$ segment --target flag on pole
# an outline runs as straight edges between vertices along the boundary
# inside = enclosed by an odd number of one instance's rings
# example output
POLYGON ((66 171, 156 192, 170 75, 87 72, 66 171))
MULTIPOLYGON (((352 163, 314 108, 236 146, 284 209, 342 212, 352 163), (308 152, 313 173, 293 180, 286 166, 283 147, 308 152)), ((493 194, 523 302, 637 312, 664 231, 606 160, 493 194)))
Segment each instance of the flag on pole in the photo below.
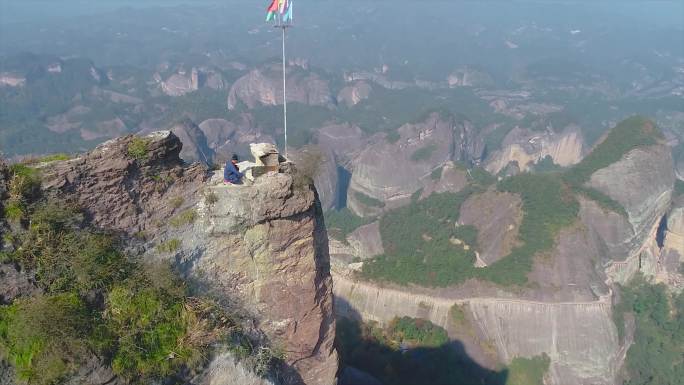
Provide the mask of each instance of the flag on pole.
POLYGON ((282 22, 292 22, 292 0, 273 0, 267 9, 266 21, 276 20, 279 14, 282 22))
POLYGON ((292 15, 293 1, 291 0, 288 1, 286 0, 287 2, 287 8, 283 17, 283 21, 286 22, 292 22, 292 15))

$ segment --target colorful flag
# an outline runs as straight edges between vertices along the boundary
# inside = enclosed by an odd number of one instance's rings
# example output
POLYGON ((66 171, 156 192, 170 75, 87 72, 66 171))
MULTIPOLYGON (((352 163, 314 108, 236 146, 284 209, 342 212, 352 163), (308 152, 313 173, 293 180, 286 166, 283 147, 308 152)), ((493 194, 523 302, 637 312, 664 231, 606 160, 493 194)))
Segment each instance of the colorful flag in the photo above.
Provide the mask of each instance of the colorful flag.
POLYGON ((293 2, 294 1, 290 0, 288 1, 288 5, 285 13, 283 17, 283 21, 288 22, 292 22, 292 14, 293 2))
POLYGON ((276 19, 279 14, 282 22, 292 22, 292 0, 273 0, 267 9, 267 14, 266 21, 270 21, 276 19))

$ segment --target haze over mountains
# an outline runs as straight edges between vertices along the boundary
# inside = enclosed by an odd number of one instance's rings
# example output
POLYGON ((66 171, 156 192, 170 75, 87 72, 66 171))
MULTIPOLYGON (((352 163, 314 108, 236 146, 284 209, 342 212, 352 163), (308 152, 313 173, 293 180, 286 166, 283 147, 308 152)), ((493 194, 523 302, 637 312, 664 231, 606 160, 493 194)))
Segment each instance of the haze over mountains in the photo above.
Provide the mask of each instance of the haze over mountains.
MULTIPOLYGON (((214 169, 236 152, 242 160, 272 149, 261 142, 284 148, 279 32, 263 21, 265 4, 252 1, 0 1, 0 157, 0 209, 0 384, 53 383, 331 384, 419 384, 680 384, 684 375, 684 269, 684 5, 680 2, 586 2, 298 1, 294 27, 288 30, 287 78, 289 163, 281 159, 278 173, 255 173, 254 186, 224 186, 214 169), (57 349, 56 339, 33 314, 60 314, 81 308, 93 328, 57 349), (114 314, 127 315, 155 338, 128 334, 114 314), (170 265, 169 282, 156 282, 148 265, 162 261, 170 265), (137 296, 158 304, 149 324, 134 317, 149 315, 137 296), (117 241, 94 242, 103 233, 117 241)), ((75 321, 67 316, 59 320, 69 329, 75 321)))

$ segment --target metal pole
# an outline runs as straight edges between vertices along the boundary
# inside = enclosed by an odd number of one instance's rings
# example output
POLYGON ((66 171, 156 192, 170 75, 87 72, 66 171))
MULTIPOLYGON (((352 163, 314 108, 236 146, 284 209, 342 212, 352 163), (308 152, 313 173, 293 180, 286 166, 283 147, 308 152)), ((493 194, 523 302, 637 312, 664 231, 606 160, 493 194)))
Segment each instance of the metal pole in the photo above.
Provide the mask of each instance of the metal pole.
POLYGON ((282 60, 283 82, 283 104, 284 126, 284 142, 285 140, 284 147, 285 157, 287 158, 288 154, 287 145, 287 111, 286 88, 286 74, 285 51, 285 36, 286 24, 282 23, 282 60))

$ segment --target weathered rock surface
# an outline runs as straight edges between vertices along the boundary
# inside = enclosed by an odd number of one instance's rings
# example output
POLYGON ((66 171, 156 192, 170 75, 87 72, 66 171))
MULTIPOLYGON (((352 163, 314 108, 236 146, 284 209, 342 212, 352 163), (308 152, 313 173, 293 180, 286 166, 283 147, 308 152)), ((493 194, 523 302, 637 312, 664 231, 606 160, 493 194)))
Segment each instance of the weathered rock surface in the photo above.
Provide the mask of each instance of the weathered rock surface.
POLYGON ((199 86, 199 74, 197 68, 192 68, 189 74, 184 70, 180 70, 179 72, 172 75, 164 81, 161 82, 161 88, 164 93, 170 96, 180 96, 198 90, 199 86))
POLYGON ((439 175, 436 181, 431 172, 430 181, 426 181, 420 198, 422 199, 426 198, 433 193, 452 192, 457 192, 465 188, 468 183, 467 171, 453 162, 449 161, 442 166, 441 170, 437 169, 436 171, 439 175))
MULTIPOLYGON (((333 345, 335 328, 327 239, 320 204, 315 189, 295 173, 291 163, 284 164, 282 172, 272 172, 259 176, 249 186, 224 185, 220 171, 209 181, 206 168, 197 164, 186 166, 179 157, 182 145, 178 137, 167 130, 147 135, 147 151, 144 157, 133 159, 127 150, 134 137, 128 136, 107 142, 79 158, 50 164, 44 171, 44 187, 49 194, 56 194, 78 203, 97 227, 129 234, 144 231, 148 240, 145 258, 170 260, 198 290, 208 292, 248 313, 272 344, 286 351, 284 374, 284 384, 333 384, 337 370, 337 356, 333 345), (154 246, 170 238, 182 241, 179 249, 172 253, 160 253, 154 246), (173 226, 168 224, 173 217, 185 212, 194 212, 193 220, 173 226)), ((214 362, 218 370, 230 369, 232 364, 226 360, 214 362)), ((231 374, 215 375, 219 377, 211 377, 205 383, 218 383, 231 374)))
POLYGON ((442 118, 438 113, 431 113, 424 122, 404 125, 398 129, 399 139, 393 143, 382 137, 376 137, 375 142, 362 151, 354 163, 347 200, 348 206, 356 215, 367 216, 379 213, 385 208, 390 209, 408 202, 412 194, 423 186, 424 180, 430 180, 430 173, 454 157, 453 147, 455 122, 452 118, 442 118), (382 203, 371 206, 361 197, 365 196, 382 203))
POLYGON ((475 195, 466 200, 461 207, 459 222, 464 225, 473 225, 478 231, 478 250, 477 266, 481 267, 489 265, 508 255, 517 243, 518 232, 523 216, 521 198, 515 194, 505 193, 489 190, 483 193, 475 195))
POLYGON ((206 187, 206 194, 215 194, 217 201, 211 204, 204 200, 197 202, 196 209, 199 217, 194 225, 168 234, 181 240, 183 245, 174 257, 188 275, 216 293, 240 303, 243 308, 250 309, 259 321, 259 326, 276 345, 284 346, 287 353, 286 362, 295 370, 287 376, 287 384, 333 384, 337 368, 337 359, 333 345, 335 328, 332 297, 332 280, 330 276, 327 236, 322 219, 322 212, 315 190, 307 185, 298 185, 293 174, 270 172, 255 179, 254 183, 248 186, 223 185, 221 175, 217 174, 206 187))
MULTIPOLYGON (((253 70, 236 81, 231 87, 227 102, 228 110, 234 110, 240 102, 250 108, 262 105, 275 105, 282 104, 282 75, 280 65, 275 65, 253 70)), ((324 106, 331 106, 333 102, 332 94, 326 81, 316 74, 312 72, 302 70, 297 67, 289 66, 287 76, 287 92, 288 102, 296 102, 309 105, 324 106)))
POLYGON ((347 236, 347 241, 351 249, 354 256, 360 259, 367 259, 384 253, 384 249, 380 233, 380 227, 379 220, 370 224, 359 227, 347 236))
POLYGON ((372 90, 372 88, 368 83, 363 81, 360 81, 353 84, 349 85, 345 87, 338 93, 337 98, 338 103, 342 103, 349 107, 353 106, 364 100, 368 98, 372 90))
POLYGON ((206 168, 198 164, 185 167, 179 157, 182 145, 178 137, 169 131, 161 131, 145 137, 148 141, 146 157, 138 161, 128 154, 128 147, 135 137, 131 135, 108 141, 100 145, 90 152, 69 161, 51 163, 43 172, 43 187, 48 190, 76 203, 83 208, 94 225, 104 228, 131 234, 141 231, 153 231, 171 217, 175 209, 169 200, 179 197, 190 202, 202 187, 206 177, 206 168))
POLYGON ((542 133, 519 128, 515 128, 507 134, 499 150, 493 152, 486 160, 485 168, 491 173, 496 174, 512 162, 516 163, 521 171, 527 171, 534 164, 548 156, 552 158, 555 163, 561 166, 568 166, 578 163, 583 157, 583 139, 580 128, 576 126, 568 126, 561 132, 546 131, 542 133))
MULTIPOLYGON (((618 354, 620 348, 617 337, 617 332, 612 320, 609 296, 597 301, 543 302, 515 298, 512 293, 498 293, 512 298, 496 297, 476 296, 466 297, 415 292, 383 287, 350 279, 340 274, 334 274, 336 302, 336 312, 342 316, 372 320, 385 324, 397 316, 406 316, 426 319, 446 329, 452 337, 462 337, 451 322, 451 308, 457 303, 473 321, 474 335, 470 337, 483 340, 479 344, 492 345, 500 362, 509 363, 514 357, 527 357, 546 353, 551 357, 550 384, 565 385, 602 384, 611 385, 615 383, 616 373, 621 364, 618 354)), ((463 340, 468 356, 475 357, 479 355, 472 341, 463 340)), ((490 366, 489 362, 477 362, 481 365, 490 366)))
POLYGON ((335 124, 322 127, 317 133, 317 141, 319 146, 333 152, 340 163, 348 166, 354 158, 355 159, 363 148, 367 144, 362 131, 359 127, 345 123, 343 124, 335 124))
POLYGON ((617 260, 633 256, 638 253, 643 244, 669 209, 674 181, 673 161, 669 149, 662 144, 652 146, 635 148, 623 156, 621 160, 595 172, 591 177, 588 185, 601 191, 620 204, 625 208, 631 228, 631 235, 619 241, 629 253, 611 256, 617 260))
POLYGON ((0 264, 0 305, 9 304, 16 299, 23 296, 30 296, 39 292, 39 290, 32 276, 23 271, 18 270, 13 264, 0 264))
POLYGON ((248 370, 235 359, 231 353, 223 353, 214 358, 208 366, 202 373, 192 380, 191 385, 274 385, 272 381, 260 377, 248 370))

